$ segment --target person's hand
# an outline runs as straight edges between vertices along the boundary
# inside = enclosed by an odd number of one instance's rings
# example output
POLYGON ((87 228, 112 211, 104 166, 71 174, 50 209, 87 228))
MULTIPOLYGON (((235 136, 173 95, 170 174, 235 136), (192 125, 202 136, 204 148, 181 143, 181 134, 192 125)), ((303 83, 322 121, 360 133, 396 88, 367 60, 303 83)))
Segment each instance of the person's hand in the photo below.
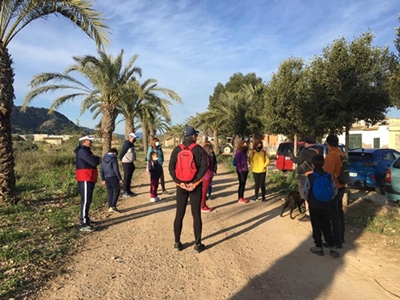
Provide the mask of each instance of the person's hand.
POLYGON ((103 181, 102 180, 101 185, 106 185, 106 183, 107 182, 103 181))
POLYGON ((181 186, 179 187, 186 190, 187 188, 186 184, 182 182, 181 182, 179 186, 181 186))
POLYGON ((187 192, 188 191, 192 191, 196 188, 195 187, 193 183, 190 183, 186 185, 187 192))
POLYGON ((119 183, 122 184, 123 182, 123 180, 120 180, 119 183))

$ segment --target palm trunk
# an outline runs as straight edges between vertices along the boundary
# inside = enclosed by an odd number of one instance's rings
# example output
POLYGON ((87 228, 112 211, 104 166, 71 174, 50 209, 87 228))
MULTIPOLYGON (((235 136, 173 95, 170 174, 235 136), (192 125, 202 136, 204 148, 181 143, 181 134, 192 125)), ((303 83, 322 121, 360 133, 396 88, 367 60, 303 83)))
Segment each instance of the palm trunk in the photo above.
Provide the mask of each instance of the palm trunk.
POLYGON ((145 154, 147 153, 148 143, 148 133, 147 124, 146 120, 143 120, 142 123, 142 129, 143 139, 142 137, 143 150, 145 154))
POLYGON ((214 151, 217 153, 219 153, 219 146, 218 137, 219 139, 218 135, 218 131, 216 130, 213 131, 214 147, 214 151))
POLYGON ((129 134, 134 132, 134 118, 129 116, 125 116, 125 138, 128 137, 129 134))
POLYGON ((18 203, 17 202, 15 191, 16 180, 14 170, 15 165, 12 146, 11 123, 11 115, 14 104, 13 102, 14 96, 14 91, 13 87, 14 77, 13 71, 11 67, 12 61, 8 52, 7 48, 4 48, 2 43, 0 43, 0 121, 0 204, 7 202, 14 204, 18 203))
POLYGON ((106 107, 102 109, 101 128, 102 142, 102 152, 104 156, 107 152, 108 152, 111 147, 112 135, 115 129, 115 122, 114 113, 112 108, 110 108, 106 107))

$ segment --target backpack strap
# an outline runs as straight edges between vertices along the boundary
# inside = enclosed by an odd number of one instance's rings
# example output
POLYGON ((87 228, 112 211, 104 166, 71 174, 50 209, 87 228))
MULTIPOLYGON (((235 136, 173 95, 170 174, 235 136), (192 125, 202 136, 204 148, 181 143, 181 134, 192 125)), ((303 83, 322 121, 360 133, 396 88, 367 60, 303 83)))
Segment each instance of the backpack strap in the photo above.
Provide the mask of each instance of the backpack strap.
POLYGON ((180 144, 179 146, 181 150, 184 150, 185 147, 184 144, 180 144))

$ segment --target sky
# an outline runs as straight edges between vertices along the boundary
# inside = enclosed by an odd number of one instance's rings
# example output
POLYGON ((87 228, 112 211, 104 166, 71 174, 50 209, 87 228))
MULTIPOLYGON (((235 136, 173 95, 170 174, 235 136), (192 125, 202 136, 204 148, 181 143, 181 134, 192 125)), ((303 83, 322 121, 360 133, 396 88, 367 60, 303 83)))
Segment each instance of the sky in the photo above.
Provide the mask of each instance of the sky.
MULTIPOLYGON (((141 82, 150 78, 156 79, 159 86, 178 92, 184 103, 170 106, 172 125, 182 123, 189 117, 207 110, 209 99, 218 83, 225 84, 234 73, 246 74, 253 72, 267 83, 283 61, 290 57, 302 58, 308 62, 336 39, 343 37, 350 41, 369 31, 374 34, 374 46, 388 47, 397 54, 393 42, 396 37, 396 29, 399 25, 400 2, 396 0, 340 0, 332 1, 310 0, 104 0, 93 0, 94 7, 102 12, 110 31, 109 39, 111 43, 106 49, 106 53, 117 56, 123 48, 125 65, 135 54, 140 55, 134 64, 142 69, 141 82)), ((52 16, 45 20, 36 20, 23 29, 10 43, 8 49, 13 61, 15 76, 14 86, 16 98, 15 105, 21 105, 25 96, 30 89, 29 84, 33 76, 45 72, 62 72, 73 63, 72 56, 97 55, 95 42, 69 21, 61 17, 52 16)), ((80 98, 60 106, 57 110, 75 123, 93 129, 100 119, 93 120, 90 111, 80 115, 80 98)), ((30 106, 48 108, 59 94, 44 94, 32 100, 30 106)), ((124 122, 118 122, 116 133, 124 134, 124 122)), ((400 117, 400 110, 390 110, 388 117, 400 117)))

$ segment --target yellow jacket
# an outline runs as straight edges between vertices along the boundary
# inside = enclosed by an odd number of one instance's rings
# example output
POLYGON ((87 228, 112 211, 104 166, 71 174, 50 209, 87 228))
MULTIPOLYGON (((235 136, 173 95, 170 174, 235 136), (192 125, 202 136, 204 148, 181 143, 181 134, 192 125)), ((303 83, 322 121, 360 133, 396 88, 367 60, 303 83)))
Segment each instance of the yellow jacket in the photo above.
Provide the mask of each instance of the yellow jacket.
POLYGON ((253 173, 261 173, 266 172, 267 168, 269 164, 270 160, 267 154, 264 150, 258 151, 254 150, 250 153, 249 162, 253 173))

